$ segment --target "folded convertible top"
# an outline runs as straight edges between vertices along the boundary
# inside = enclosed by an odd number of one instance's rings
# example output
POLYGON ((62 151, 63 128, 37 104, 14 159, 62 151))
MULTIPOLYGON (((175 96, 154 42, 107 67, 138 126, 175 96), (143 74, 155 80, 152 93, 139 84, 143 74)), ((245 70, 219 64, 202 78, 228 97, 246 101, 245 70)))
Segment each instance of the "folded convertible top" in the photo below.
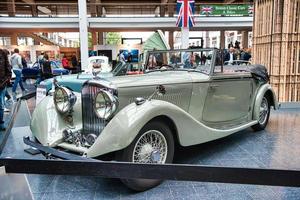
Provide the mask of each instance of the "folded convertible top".
POLYGON ((262 82, 269 82, 269 77, 266 67, 264 65, 256 64, 254 65, 248 67, 250 68, 248 68, 254 78, 262 82))

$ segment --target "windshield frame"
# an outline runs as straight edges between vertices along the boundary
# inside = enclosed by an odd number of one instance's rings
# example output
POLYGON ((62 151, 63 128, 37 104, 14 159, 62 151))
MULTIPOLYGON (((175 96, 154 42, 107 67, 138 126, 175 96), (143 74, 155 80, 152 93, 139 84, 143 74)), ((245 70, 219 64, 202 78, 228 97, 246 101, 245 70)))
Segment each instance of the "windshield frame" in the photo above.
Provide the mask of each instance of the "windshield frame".
POLYGON ((134 63, 122 62, 118 62, 115 67, 111 72, 112 72, 113 76, 120 76, 120 74, 119 74, 122 70, 123 69, 126 67, 126 72, 130 72, 128 70, 128 65, 135 65, 139 66, 135 69, 137 69, 136 71, 140 72, 144 72, 144 69, 141 63, 137 62, 139 63, 134 63))
POLYGON ((219 49, 213 48, 196 48, 192 49, 180 49, 162 50, 156 50, 148 51, 146 57, 145 63, 144 72, 147 73, 158 71, 188 71, 201 73, 206 75, 211 76, 213 72, 215 63, 216 53, 216 51, 219 49), (211 51, 212 53, 211 62, 209 68, 210 66, 210 69, 208 73, 201 72, 200 70, 197 70, 193 68, 183 68, 165 69, 156 69, 150 70, 145 66, 148 66, 149 60, 149 56, 154 54, 157 53, 166 53, 191 52, 199 52, 202 51, 207 51, 207 52, 211 51))

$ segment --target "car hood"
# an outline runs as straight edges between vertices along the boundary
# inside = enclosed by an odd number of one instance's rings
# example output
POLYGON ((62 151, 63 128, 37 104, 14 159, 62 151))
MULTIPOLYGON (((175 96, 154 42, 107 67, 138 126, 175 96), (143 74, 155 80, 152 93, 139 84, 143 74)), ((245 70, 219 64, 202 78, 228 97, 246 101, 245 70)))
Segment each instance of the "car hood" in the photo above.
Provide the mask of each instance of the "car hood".
MULTIPOLYGON (((76 92, 80 92, 82 88, 83 83, 87 81, 88 80, 93 79, 94 76, 92 74, 88 73, 84 73, 79 75, 77 74, 67 75, 59 76, 55 77, 59 85, 69 88, 74 91, 76 92)), ((45 86, 48 92, 51 89, 53 81, 53 78, 42 81, 40 84, 41 85, 45 86)), ((113 76, 112 73, 100 73, 98 76, 101 78, 108 78, 113 76)))

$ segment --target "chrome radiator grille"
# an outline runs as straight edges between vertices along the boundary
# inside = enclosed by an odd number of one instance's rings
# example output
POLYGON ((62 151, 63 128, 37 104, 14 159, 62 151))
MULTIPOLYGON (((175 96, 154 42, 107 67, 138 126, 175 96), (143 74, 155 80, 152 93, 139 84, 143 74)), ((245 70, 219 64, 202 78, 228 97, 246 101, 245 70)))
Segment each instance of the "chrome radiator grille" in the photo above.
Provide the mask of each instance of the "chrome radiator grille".
POLYGON ((104 88, 98 85, 86 84, 85 84, 82 90, 82 110, 83 130, 83 134, 90 134, 92 133, 98 136, 101 133, 105 126, 106 121, 97 117, 94 111, 94 101, 95 97, 100 90, 104 88))

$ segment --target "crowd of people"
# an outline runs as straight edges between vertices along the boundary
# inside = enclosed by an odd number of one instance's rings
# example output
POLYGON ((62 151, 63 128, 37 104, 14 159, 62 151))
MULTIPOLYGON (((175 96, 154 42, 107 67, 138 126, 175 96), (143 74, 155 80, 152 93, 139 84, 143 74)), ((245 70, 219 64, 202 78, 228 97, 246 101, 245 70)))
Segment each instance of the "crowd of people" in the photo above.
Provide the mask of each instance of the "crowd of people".
POLYGON ((229 62, 227 63, 232 63, 234 59, 235 60, 240 60, 247 61, 251 61, 251 49, 249 48, 240 48, 240 42, 236 40, 234 46, 232 42, 231 41, 228 45, 228 51, 225 53, 224 60, 225 61, 229 62))

